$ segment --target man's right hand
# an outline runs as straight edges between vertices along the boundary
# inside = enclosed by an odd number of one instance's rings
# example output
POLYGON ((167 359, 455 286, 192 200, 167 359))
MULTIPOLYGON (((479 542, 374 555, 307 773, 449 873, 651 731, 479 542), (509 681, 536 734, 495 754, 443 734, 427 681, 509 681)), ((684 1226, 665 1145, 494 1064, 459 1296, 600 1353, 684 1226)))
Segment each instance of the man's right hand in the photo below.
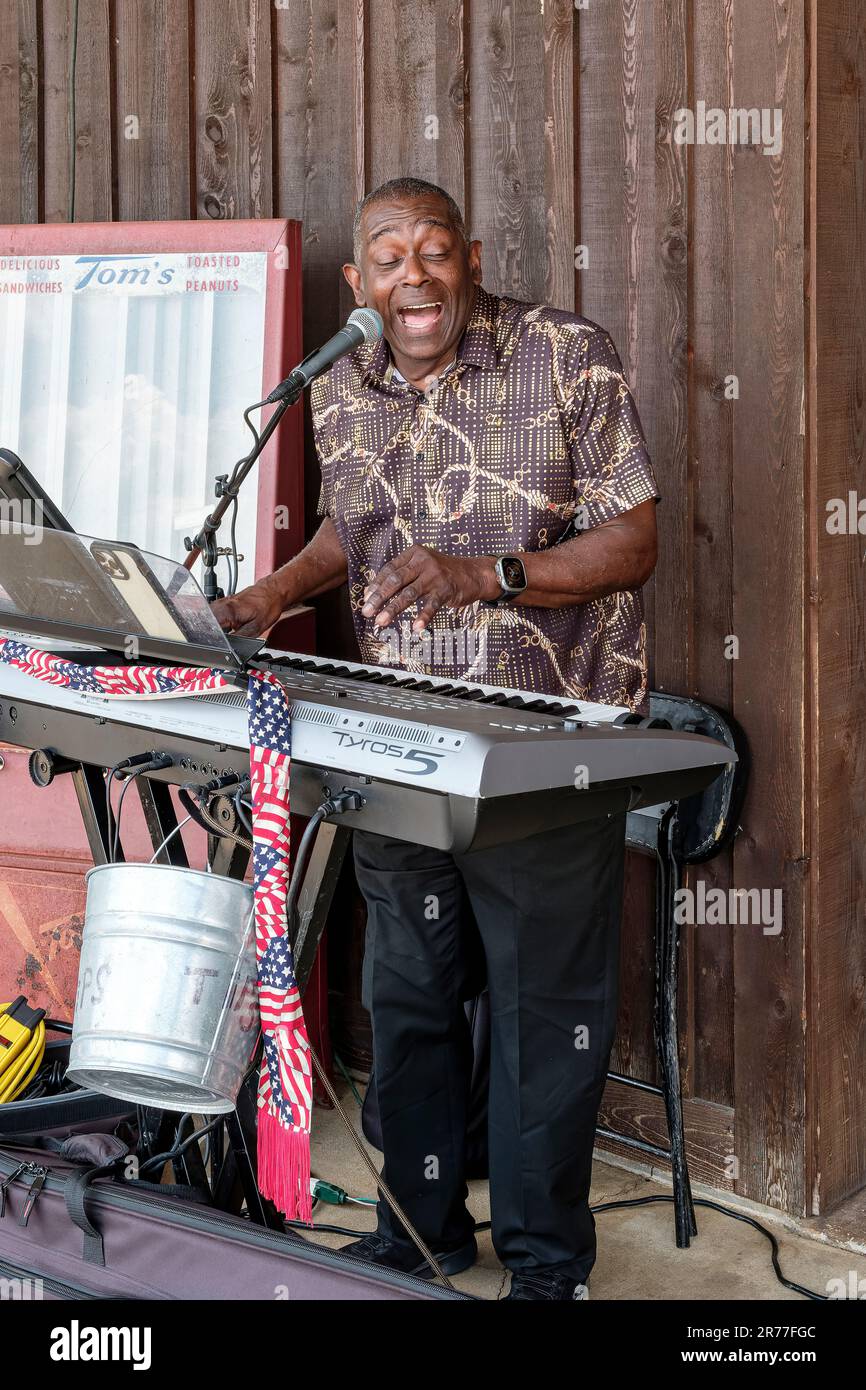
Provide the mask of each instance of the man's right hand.
POLYGON ((285 607, 285 599, 266 581, 261 581, 242 590, 232 597, 216 600, 210 608, 223 630, 242 636, 264 636, 280 617, 285 607))
POLYGON ((223 629, 241 636, 264 636, 286 610, 294 605, 344 584, 347 578, 347 560, 332 519, 326 516, 312 539, 299 554, 280 569, 231 597, 215 601, 211 609, 223 629))

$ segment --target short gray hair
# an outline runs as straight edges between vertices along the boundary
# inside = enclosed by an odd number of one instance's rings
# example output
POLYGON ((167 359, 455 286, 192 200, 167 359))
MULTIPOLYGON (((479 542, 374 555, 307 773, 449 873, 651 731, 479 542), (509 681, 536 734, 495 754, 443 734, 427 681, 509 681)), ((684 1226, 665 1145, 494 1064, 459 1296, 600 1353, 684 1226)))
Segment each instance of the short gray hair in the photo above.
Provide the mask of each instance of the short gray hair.
POLYGON ((362 247, 361 242, 361 224, 364 211, 369 207, 384 201, 435 196, 441 199, 446 206, 451 224, 456 232, 467 242, 468 238, 462 212, 453 197, 442 188, 428 181, 408 176, 387 180, 365 196, 356 206, 353 223, 353 252, 355 264, 359 264, 362 247))

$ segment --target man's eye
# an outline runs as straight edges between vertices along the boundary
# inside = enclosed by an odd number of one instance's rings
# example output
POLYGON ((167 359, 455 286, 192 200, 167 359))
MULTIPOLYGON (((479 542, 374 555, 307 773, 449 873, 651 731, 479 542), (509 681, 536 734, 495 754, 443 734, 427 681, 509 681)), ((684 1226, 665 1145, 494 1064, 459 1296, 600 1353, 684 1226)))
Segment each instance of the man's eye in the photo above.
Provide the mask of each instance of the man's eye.
POLYGON ((379 261, 375 262, 376 267, 380 269, 392 269, 398 264, 398 260, 391 260, 387 261, 379 261))

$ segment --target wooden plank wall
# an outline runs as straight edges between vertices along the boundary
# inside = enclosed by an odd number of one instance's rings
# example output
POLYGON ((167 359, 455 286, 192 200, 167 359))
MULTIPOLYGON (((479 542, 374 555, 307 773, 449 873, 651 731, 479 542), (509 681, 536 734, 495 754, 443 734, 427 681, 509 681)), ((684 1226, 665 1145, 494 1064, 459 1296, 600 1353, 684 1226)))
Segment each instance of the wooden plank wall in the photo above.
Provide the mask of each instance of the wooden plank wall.
POLYGON ((826 1210, 838 1195, 862 1185, 866 1158, 866 1087, 864 1081, 866 962, 866 727, 866 611, 864 577, 866 542, 866 101, 866 17, 860 0, 839 0, 832 7, 810 0, 808 16, 815 76, 808 113, 813 149, 806 230, 810 242, 809 331, 810 388, 805 406, 810 456, 814 461, 806 510, 809 544, 809 586, 814 616, 809 632, 812 840, 820 847, 819 872, 811 879, 809 909, 813 929, 806 961, 810 1014, 818 1028, 809 1055, 806 1102, 812 1140, 809 1164, 811 1210, 826 1210), (827 531, 828 503, 853 497, 864 513, 840 535, 827 531))
MULTIPOLYGON (((483 240, 486 282, 494 289, 579 310, 611 330, 637 397, 663 492, 660 564, 648 597, 654 685, 697 695, 732 712, 749 735, 754 761, 750 796, 736 850, 700 869, 707 886, 783 889, 786 926, 777 938, 755 927, 690 929, 684 948, 682 1060, 698 1174, 791 1212, 823 1207, 864 1182, 863 860, 847 844, 851 826, 862 828, 863 741, 856 742, 850 711, 862 686, 863 614, 850 554, 818 534, 818 491, 844 495, 863 459, 863 103, 863 21, 856 1, 737 4, 728 0, 218 0, 9 0, 0 14, 0 220, 294 216, 304 221, 305 335, 310 346, 330 335, 351 304, 338 268, 349 255, 353 201, 384 178, 410 171, 443 183, 464 203, 472 232, 483 240), (782 108, 784 149, 772 159, 749 147, 683 146, 672 141, 673 113, 702 99, 707 105, 782 108), (817 189, 810 187, 822 80, 825 162, 817 189), (817 1085, 816 1067, 837 1047, 830 1087, 817 1085), (818 344, 837 336, 845 341, 814 371, 818 344), (835 233, 857 233, 860 270, 835 233), (825 284, 829 297, 807 317, 806 294, 825 284), (819 829, 827 839, 827 871, 816 874, 819 829), (852 412, 841 426, 834 381, 852 412), (724 393, 731 373, 740 383, 736 401, 724 393), (588 266, 576 269, 576 247, 587 247, 588 266), (849 799, 831 805, 836 784, 849 799)), ((652 878, 646 860, 631 865, 617 1065, 648 1080, 655 1076, 650 1017, 652 878)), ((646 1137, 661 1133, 658 1109, 610 1087, 608 1115, 646 1137)), ((330 599, 320 609, 320 630, 333 650, 350 649, 345 605, 330 599)), ((312 526, 318 479, 310 450, 306 497, 312 526)))

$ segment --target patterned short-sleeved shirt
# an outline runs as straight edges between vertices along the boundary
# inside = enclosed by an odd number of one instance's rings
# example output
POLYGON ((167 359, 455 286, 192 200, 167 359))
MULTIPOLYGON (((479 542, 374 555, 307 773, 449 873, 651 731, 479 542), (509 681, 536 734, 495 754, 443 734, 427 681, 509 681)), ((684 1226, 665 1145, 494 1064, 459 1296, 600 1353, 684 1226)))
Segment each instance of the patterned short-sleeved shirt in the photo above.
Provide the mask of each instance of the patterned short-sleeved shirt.
POLYGON ((563 538, 609 520, 658 495, 636 407, 610 336, 594 323, 570 313, 490 295, 480 287, 454 363, 423 393, 398 377, 385 339, 343 359, 312 388, 313 423, 323 479, 319 510, 333 520, 348 559, 350 602, 362 660, 441 676, 641 708, 647 686, 645 627, 640 592, 620 592, 598 600, 557 609, 514 604, 438 612, 423 639, 411 633, 414 605, 389 629, 378 629, 362 613, 364 587, 389 559, 416 543, 453 556, 497 556, 548 549, 563 538))

